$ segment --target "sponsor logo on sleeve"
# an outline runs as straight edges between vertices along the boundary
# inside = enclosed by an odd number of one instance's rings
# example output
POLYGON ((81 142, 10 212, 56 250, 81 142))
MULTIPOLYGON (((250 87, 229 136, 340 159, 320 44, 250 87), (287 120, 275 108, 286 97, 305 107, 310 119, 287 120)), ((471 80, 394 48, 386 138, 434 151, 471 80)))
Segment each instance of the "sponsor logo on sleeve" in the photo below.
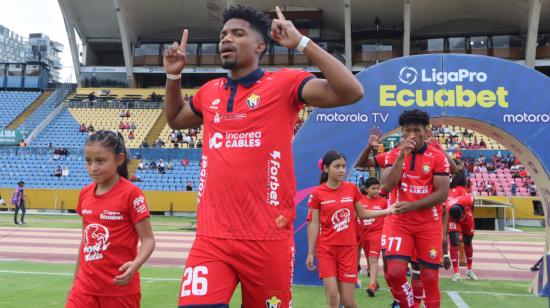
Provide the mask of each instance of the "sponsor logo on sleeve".
POLYGON ((147 210, 147 208, 145 203, 145 199, 143 196, 139 196, 133 200, 133 205, 134 209, 138 214, 142 214, 146 212, 147 210))

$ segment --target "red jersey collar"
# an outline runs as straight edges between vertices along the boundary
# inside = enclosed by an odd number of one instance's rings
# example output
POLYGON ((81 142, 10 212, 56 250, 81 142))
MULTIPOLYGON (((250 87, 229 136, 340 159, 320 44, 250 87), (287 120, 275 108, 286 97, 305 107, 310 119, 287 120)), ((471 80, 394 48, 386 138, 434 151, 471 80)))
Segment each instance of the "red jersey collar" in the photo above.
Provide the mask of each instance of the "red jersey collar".
POLYGON ((417 154, 422 154, 426 151, 427 147, 427 145, 425 142, 422 147, 419 149, 414 151, 414 150, 410 153, 417 154))
POLYGON ((247 88, 251 86, 261 78, 263 77, 264 73, 264 71, 260 68, 258 68, 245 76, 235 80, 231 79, 229 75, 226 77, 226 82, 224 86, 227 90, 228 87, 233 87, 239 85, 239 84, 247 88))

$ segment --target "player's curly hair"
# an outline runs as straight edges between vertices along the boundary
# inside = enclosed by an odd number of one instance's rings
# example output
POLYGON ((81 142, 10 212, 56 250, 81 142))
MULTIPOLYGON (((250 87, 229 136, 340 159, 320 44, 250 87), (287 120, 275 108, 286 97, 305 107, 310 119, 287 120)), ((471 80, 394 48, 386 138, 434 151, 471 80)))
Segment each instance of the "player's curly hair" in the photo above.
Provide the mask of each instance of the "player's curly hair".
POLYGON ((419 124, 424 126, 428 126, 430 123, 430 119, 429 115, 425 112, 418 109, 414 109, 405 111, 400 115, 399 120, 399 124, 400 126, 404 126, 410 124, 419 124))
POLYGON ((224 11, 223 16, 223 21, 224 25, 228 20, 235 18, 245 20, 249 22, 252 28, 259 33, 260 33, 264 40, 264 43, 268 44, 270 40, 269 33, 269 26, 268 28, 269 21, 267 17, 263 12, 259 11, 253 7, 249 6, 240 5, 236 5, 230 7, 224 11))

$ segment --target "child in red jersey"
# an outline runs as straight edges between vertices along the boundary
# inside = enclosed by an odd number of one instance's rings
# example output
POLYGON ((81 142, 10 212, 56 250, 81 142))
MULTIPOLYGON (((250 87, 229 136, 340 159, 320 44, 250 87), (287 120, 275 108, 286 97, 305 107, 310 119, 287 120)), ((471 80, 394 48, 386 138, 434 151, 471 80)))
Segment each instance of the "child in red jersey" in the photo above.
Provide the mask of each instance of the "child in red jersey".
POLYGON ((330 151, 325 154, 322 163, 323 170, 319 186, 315 188, 311 194, 308 204, 312 211, 312 216, 308 238, 309 244, 306 265, 309 270, 315 270, 314 257, 317 255, 320 276, 323 280, 329 307, 339 307, 341 303, 346 307, 356 307, 354 297, 357 274, 357 264, 356 217, 358 216, 363 219, 381 216, 391 213, 391 209, 377 210, 365 210, 361 204, 362 195, 355 184, 343 181, 346 171, 346 165, 345 158, 342 154, 335 151, 330 151))
MULTIPOLYGON (((380 218, 357 219, 357 236, 360 247, 362 247, 367 258, 370 274, 370 282, 367 288, 367 293, 373 298, 379 287, 377 280, 378 270, 378 261, 381 249, 381 239, 384 222, 384 217, 378 217, 380 218)), ((366 210, 382 210, 387 208, 387 200, 380 196, 380 183, 378 179, 374 178, 370 178, 366 180, 365 185, 368 194, 362 198, 361 203, 366 210)))
POLYGON ((149 218, 149 210, 141 190, 128 180, 127 157, 123 136, 110 131, 101 130, 88 137, 84 151, 87 171, 94 183, 84 187, 80 193, 76 212, 83 218, 83 233, 77 261, 73 285, 69 293, 66 308, 97 308, 140 307, 141 300, 139 269, 151 255, 155 246, 155 242, 149 218), (138 251, 138 239, 141 243, 138 251))

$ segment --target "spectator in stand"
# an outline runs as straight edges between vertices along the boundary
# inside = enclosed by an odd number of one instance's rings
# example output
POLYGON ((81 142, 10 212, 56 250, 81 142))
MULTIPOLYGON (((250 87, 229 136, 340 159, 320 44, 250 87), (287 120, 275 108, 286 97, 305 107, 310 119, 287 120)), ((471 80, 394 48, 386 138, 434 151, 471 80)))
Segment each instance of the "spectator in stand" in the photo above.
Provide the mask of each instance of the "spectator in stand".
POLYGON ((173 167, 171 161, 172 160, 168 160, 166 164, 166 169, 169 170, 173 170, 173 167))
POLYGON ((57 148, 56 148, 53 153, 53 159, 55 160, 59 160, 60 158, 61 153, 61 149, 57 148))
POLYGON ((57 177, 61 177, 62 175, 63 170, 62 170, 61 166, 58 165, 53 175, 57 177))
POLYGON ((186 186, 186 191, 193 191, 193 189, 192 184, 189 180, 186 186))
POLYGON ((203 143, 202 145, 202 139, 199 139, 196 145, 197 148, 202 148, 203 143))
POLYGON ((479 143, 480 148, 485 149, 487 148, 487 146, 484 140, 482 138, 479 143))
POLYGON ((130 140, 134 140, 135 138, 134 131, 132 130, 130 130, 128 134, 128 139, 130 140))
POLYGON ((162 159, 160 159, 158 164, 157 166, 159 173, 164 174, 162 175, 166 174, 165 167, 165 165, 162 159))
POLYGON ((123 131, 125 129, 125 125, 123 121, 120 121, 119 125, 119 129, 123 131))
POLYGON ((174 145, 178 142, 177 138, 177 134, 175 130, 172 130, 172 131, 169 136, 169 138, 174 147, 176 147, 176 145, 174 145))
POLYGON ((93 93, 95 92, 92 92, 88 94, 88 101, 91 102, 95 100, 96 98, 95 94, 93 93))
POLYGON ((130 123, 128 122, 127 122, 124 124, 126 129, 130 129, 131 127, 130 123))
POLYGON ((160 138, 158 138, 155 143, 155 146, 158 148, 163 148, 165 145, 164 141, 160 138))
POLYGON ((181 160, 181 163, 184 168, 186 168, 189 164, 189 160, 185 158, 181 160))
POLYGON ((138 128, 137 127, 135 123, 133 122, 131 122, 130 125, 130 129, 134 130, 138 128))
POLYGON ((68 167, 65 164, 62 171, 62 176, 64 177, 68 177, 70 172, 69 171, 68 167))
POLYGON ((149 169, 153 170, 157 170, 157 163, 154 161, 152 161, 149 166, 149 169))
POLYGON ((125 110, 121 110, 119 113, 119 117, 122 117, 120 118, 125 117, 126 117, 126 111, 125 110))
POLYGON ((145 139, 144 139, 141 145, 139 146, 142 148, 149 148, 149 145, 145 139))
POLYGON ((87 129, 88 132, 93 133, 95 130, 94 126, 92 124, 91 122, 87 129))
POLYGON ((523 178, 525 178, 527 175, 527 173, 524 167, 520 167, 519 175, 523 178))
POLYGON ((85 123, 81 123, 80 127, 79 128, 79 132, 84 133, 88 131, 86 126, 85 123))
POLYGON ((537 195, 537 188, 535 184, 533 183, 531 183, 528 189, 529 191, 530 196, 534 197, 535 196, 537 195))
POLYGON ((516 196, 517 190, 517 183, 516 185, 515 181, 511 181, 510 183, 510 187, 512 195, 512 196, 516 196))
POLYGON ((131 176, 130 179, 131 182, 141 182, 141 178, 137 175, 136 176, 135 174, 131 176))
POLYGON ((193 138, 192 137, 189 143, 189 148, 195 148, 195 142, 193 138))
POLYGON ((141 159, 138 165, 138 170, 144 170, 144 161, 142 160, 141 159))
POLYGON ((125 112, 127 113, 125 115, 128 119, 131 115, 129 109, 125 112))
POLYGON ((61 156, 68 156, 69 153, 67 148, 62 148, 61 151, 61 156))

